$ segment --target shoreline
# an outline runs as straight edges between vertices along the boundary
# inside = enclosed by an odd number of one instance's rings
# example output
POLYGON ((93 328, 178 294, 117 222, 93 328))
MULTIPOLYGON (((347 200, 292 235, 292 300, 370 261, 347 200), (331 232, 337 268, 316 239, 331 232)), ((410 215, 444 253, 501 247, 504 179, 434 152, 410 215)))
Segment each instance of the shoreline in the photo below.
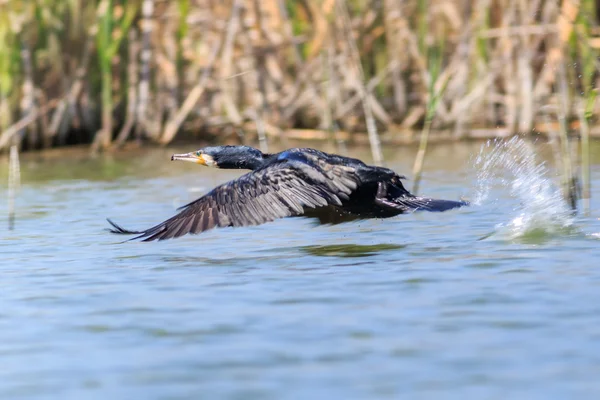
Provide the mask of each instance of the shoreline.
MULTIPOLYGON (((371 147, 367 132, 350 132, 341 130, 333 132, 320 129, 306 129, 297 128, 278 131, 268 128, 265 133, 269 141, 269 145, 278 148, 302 147, 312 143, 327 143, 353 147, 371 147)), ((194 143, 200 147, 209 145, 228 144, 244 144, 259 148, 259 139, 257 131, 249 131, 241 137, 234 132, 226 133, 226 129, 213 133, 204 133, 197 137, 189 132, 183 132, 172 142, 166 145, 147 140, 140 142, 133 140, 126 142, 121 146, 109 148, 102 153, 113 154, 142 151, 146 148, 162 148, 184 146, 194 143)), ((541 138, 549 141, 556 133, 540 130, 544 127, 540 124, 539 129, 534 129, 529 134, 518 133, 512 134, 505 128, 483 128, 466 130, 464 134, 457 136, 454 129, 431 129, 428 140, 429 145, 458 143, 465 142, 480 142, 497 139, 506 139, 518 135, 529 138, 541 138)), ((378 134, 381 144, 396 146, 417 146, 421 137, 421 130, 396 128, 378 134)), ((19 150, 23 154, 42 154, 46 157, 51 157, 55 154, 71 151, 78 153, 88 152, 88 156, 94 156, 90 142, 89 143, 68 144, 46 148, 19 150)), ((578 133, 579 125, 577 121, 570 125, 569 135, 571 139, 579 140, 580 136, 578 133)), ((600 139, 600 125, 591 127, 590 132, 590 139, 600 139)), ((8 158, 8 151, 1 151, 0 159, 8 158)))

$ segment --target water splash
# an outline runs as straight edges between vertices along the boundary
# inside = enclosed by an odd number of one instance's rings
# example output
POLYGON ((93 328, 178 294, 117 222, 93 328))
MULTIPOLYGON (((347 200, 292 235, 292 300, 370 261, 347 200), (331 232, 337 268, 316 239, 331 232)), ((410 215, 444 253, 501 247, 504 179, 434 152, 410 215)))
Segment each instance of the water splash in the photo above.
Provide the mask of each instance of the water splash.
POLYGON ((495 234, 506 236, 510 239, 538 240, 558 234, 565 234, 573 231, 574 217, 571 209, 565 201, 560 188, 555 184, 555 180, 545 163, 536 159, 536 153, 532 145, 519 137, 514 137, 509 140, 490 140, 483 146, 473 164, 478 172, 474 204, 495 207, 501 211, 502 222, 497 224, 495 234))

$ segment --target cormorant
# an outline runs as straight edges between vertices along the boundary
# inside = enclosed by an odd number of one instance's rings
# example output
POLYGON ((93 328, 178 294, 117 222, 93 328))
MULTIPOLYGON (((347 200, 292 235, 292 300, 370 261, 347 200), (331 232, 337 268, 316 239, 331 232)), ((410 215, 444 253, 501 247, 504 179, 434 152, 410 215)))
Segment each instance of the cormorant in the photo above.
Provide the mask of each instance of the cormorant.
POLYGON ((292 148, 276 154, 265 154, 257 149, 246 146, 209 146, 188 154, 174 154, 170 160, 190 161, 201 165, 227 169, 244 169, 252 171, 236 179, 218 186, 200 198, 180 208, 180 212, 169 219, 151 228, 141 231, 127 230, 108 220, 113 227, 111 232, 121 234, 138 234, 131 240, 140 239, 144 241, 161 240, 178 237, 189 233, 196 234, 217 227, 258 225, 280 218, 292 216, 304 216, 317 218, 322 223, 335 223, 364 218, 385 218, 417 210, 443 211, 464 206, 468 202, 433 199, 415 196, 405 189, 401 181, 404 177, 387 168, 368 165, 357 159, 330 154, 309 148, 292 148))

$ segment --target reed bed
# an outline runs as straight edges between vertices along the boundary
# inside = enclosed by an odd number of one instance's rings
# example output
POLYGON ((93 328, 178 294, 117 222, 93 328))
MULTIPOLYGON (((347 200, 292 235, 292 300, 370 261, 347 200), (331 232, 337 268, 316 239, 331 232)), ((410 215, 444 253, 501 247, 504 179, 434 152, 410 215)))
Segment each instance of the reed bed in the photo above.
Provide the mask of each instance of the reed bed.
POLYGON ((284 140, 289 137, 328 138, 352 142, 366 132, 376 162, 382 162, 380 140, 407 142, 419 140, 421 129, 425 133, 419 164, 423 163, 427 140, 440 132, 452 140, 479 136, 505 136, 521 133, 560 131, 562 125, 566 135, 582 131, 585 146, 593 133, 598 107, 595 101, 599 64, 600 32, 594 0, 403 0, 170 0, 0 0, 0 141, 0 150, 6 151, 13 144, 25 150, 88 142, 94 150, 108 150, 132 140, 165 144, 182 137, 258 144, 266 150, 270 140, 284 140))

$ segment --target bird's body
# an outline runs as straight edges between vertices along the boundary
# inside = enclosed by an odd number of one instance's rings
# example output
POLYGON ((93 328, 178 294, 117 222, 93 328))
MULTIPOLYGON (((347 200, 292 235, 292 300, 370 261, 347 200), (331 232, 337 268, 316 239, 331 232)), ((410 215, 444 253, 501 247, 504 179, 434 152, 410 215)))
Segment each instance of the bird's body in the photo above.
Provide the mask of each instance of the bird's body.
POLYGON ((404 188, 401 181, 404 177, 387 168, 368 165, 357 159, 331 154, 308 148, 294 148, 275 154, 264 154, 258 150, 247 146, 220 146, 204 148, 193 153, 174 155, 171 160, 192 161, 199 164, 231 169, 250 169, 250 172, 236 179, 218 186, 200 198, 182 207, 180 213, 148 230, 132 231, 124 229, 109 220, 114 228, 111 232, 123 234, 138 234, 134 239, 141 239, 145 241, 169 239, 189 233, 200 233, 215 227, 259 225, 279 218, 294 216, 315 217, 322 223, 335 223, 364 218, 385 218, 416 210, 443 211, 463 206, 465 202, 431 199, 414 196, 404 188))

